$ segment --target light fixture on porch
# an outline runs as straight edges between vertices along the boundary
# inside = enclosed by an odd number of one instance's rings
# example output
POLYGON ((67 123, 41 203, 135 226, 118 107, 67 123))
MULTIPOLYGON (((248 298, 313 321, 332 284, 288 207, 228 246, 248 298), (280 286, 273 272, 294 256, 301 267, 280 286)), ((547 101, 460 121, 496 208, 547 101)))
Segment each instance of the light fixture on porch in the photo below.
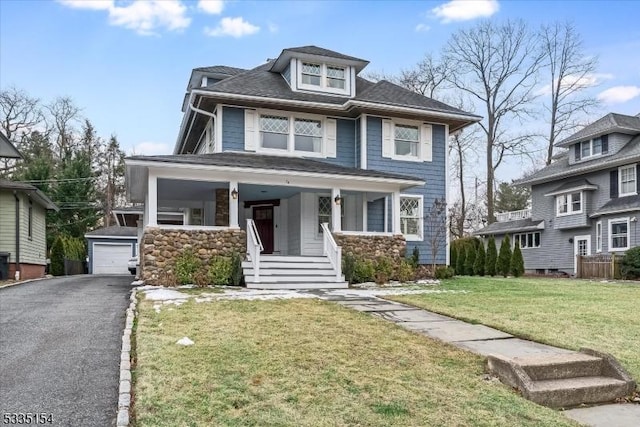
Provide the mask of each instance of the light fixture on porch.
POLYGON ((334 199, 336 205, 341 205, 342 200, 343 198, 339 193, 334 199))
POLYGON ((235 188, 231 191, 231 195, 234 200, 238 198, 238 192, 235 188))

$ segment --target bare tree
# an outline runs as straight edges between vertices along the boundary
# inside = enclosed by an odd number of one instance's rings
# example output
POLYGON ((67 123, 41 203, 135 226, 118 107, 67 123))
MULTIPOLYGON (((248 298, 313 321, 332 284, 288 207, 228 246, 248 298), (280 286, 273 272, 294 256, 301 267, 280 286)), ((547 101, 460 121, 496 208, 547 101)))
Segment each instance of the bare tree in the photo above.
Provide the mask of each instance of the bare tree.
POLYGON ((466 195, 465 182, 466 167, 468 154, 475 149, 475 143, 477 140, 477 131, 478 127, 474 127, 457 132, 450 136, 449 145, 449 158, 453 158, 454 167, 452 168, 455 178, 458 183, 459 197, 455 204, 452 208, 454 208, 455 215, 451 217, 451 224, 452 234, 457 237, 463 237, 465 229, 465 223, 467 219, 467 209, 468 203, 466 195))
POLYGON ((73 149, 74 139, 74 133, 75 129, 74 124, 80 120, 80 114, 81 110, 74 103, 70 97, 58 97, 53 102, 46 106, 48 111, 51 116, 53 129, 55 133, 55 142, 58 150, 57 154, 61 160, 73 149))
POLYGON ((435 93, 444 90, 453 71, 448 61, 444 57, 439 60, 434 59, 431 54, 427 54, 417 65, 415 69, 403 70, 398 80, 400 85, 408 89, 434 99, 443 99, 442 93, 435 93))
POLYGON ((495 172, 506 155, 526 153, 532 135, 522 135, 514 136, 507 133, 505 128, 511 119, 521 119, 532 114, 531 101, 536 97, 532 92, 536 82, 536 78, 544 59, 536 45, 536 40, 522 21, 509 21, 503 24, 497 24, 486 21, 468 30, 460 30, 451 37, 445 49, 446 60, 455 71, 449 78, 452 84, 470 95, 481 104, 486 116, 480 125, 486 136, 487 205, 489 222, 495 221, 493 209, 495 172))
POLYGON ((19 138, 25 133, 29 133, 37 126, 42 123, 44 118, 42 112, 39 99, 30 97, 27 93, 14 87, 0 91, 0 128, 10 141, 19 142, 19 138))
POLYGON ((546 164, 550 164, 553 157, 554 144, 562 134, 575 128, 578 124, 574 118, 580 112, 587 114, 599 103, 594 97, 582 96, 581 92, 595 84, 593 73, 596 69, 598 60, 594 57, 589 57, 584 53, 582 40, 572 23, 555 23, 550 25, 543 26, 541 30, 541 47, 551 80, 550 85, 550 105, 544 105, 549 115, 549 128, 546 164))
POLYGON ((441 248, 445 247, 448 230, 447 223, 447 204, 445 199, 435 198, 432 203, 425 211, 424 225, 426 230, 431 254, 432 264, 433 271, 434 271, 437 263, 437 257, 441 248))

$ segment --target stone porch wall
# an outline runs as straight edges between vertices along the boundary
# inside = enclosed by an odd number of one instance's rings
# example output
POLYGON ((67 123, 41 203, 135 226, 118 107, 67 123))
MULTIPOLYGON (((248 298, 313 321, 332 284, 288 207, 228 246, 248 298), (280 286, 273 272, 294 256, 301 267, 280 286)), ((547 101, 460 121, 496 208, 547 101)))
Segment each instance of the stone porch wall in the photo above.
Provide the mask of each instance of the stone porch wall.
POLYGON ((246 231, 239 229, 217 230, 189 230, 150 228, 146 228, 142 239, 140 264, 141 270, 141 279, 150 285, 174 285, 166 280, 167 277, 173 277, 174 260, 183 250, 190 249, 198 256, 203 263, 207 263, 216 256, 230 256, 234 253, 245 254, 246 250, 246 231))
POLYGON ((337 244, 342 247, 342 255, 350 254, 358 258, 373 260, 381 256, 386 256, 393 259, 397 259, 404 258, 406 253, 406 242, 403 235, 384 236, 346 235, 338 233, 334 233, 334 238, 337 244))

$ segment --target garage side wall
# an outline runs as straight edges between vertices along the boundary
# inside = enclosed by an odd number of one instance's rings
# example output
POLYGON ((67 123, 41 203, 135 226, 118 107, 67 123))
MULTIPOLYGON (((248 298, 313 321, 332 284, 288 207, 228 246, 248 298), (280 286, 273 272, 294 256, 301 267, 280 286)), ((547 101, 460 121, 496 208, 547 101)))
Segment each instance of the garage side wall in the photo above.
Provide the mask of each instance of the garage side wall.
MULTIPOLYGON (((131 257, 136 256, 137 244, 137 238, 126 239, 90 238, 87 239, 88 261, 88 273, 93 275, 93 266, 94 260, 93 255, 94 243, 100 243, 123 244, 131 244, 132 250, 131 257)), ((124 267, 126 271, 126 263, 124 267)))

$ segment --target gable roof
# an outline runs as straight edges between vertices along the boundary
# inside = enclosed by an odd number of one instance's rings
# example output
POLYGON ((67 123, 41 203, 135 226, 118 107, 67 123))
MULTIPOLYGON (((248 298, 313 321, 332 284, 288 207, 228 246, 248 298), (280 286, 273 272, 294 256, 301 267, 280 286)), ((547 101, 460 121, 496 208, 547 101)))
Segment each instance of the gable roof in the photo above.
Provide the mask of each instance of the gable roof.
POLYGON ((36 202, 47 209, 52 210, 58 211, 59 209, 49 198, 49 197, 40 190, 34 186, 26 183, 13 181, 4 180, 0 179, 0 189, 19 191, 27 194, 36 202))
POLYGON ((21 159, 22 157, 21 153, 17 149, 1 131, 0 133, 0 158, 4 157, 5 158, 14 158, 21 159))
POLYGON ((617 132, 632 134, 640 133, 640 117, 636 116, 631 116, 615 113, 610 113, 588 125, 579 131, 555 144, 558 147, 565 147, 573 143, 597 137, 606 134, 617 132))
POLYGON ((569 164, 569 157, 567 152, 562 157, 552 163, 539 171, 521 180, 516 181, 515 184, 520 185, 532 185, 566 178, 600 170, 605 170, 609 168, 640 160, 640 134, 633 138, 621 149, 618 152, 608 156, 604 156, 588 162, 569 164))

